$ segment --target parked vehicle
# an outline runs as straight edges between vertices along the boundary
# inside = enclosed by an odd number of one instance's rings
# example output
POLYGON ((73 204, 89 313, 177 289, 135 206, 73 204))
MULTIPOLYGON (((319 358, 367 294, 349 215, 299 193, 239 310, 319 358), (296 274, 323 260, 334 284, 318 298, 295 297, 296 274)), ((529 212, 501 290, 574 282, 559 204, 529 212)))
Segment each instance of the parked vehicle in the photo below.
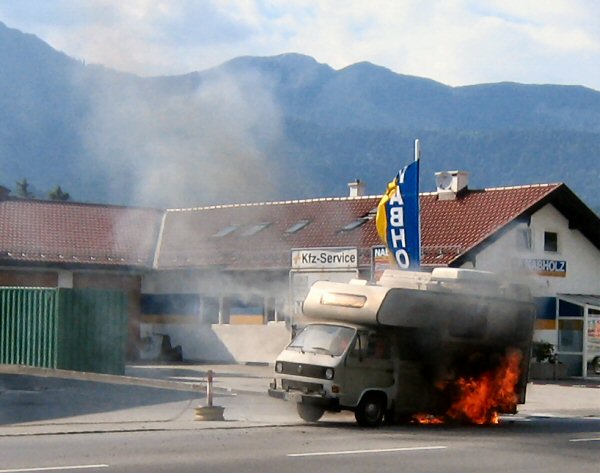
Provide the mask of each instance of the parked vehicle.
POLYGON ((487 371, 497 369, 509 353, 518 353, 518 374, 515 379, 515 403, 496 407, 499 412, 516 412, 516 404, 525 402, 535 309, 526 286, 501 283, 495 275, 486 272, 448 268, 438 268, 429 273, 387 270, 376 285, 358 279, 346 284, 319 280, 312 286, 303 304, 303 313, 308 322, 275 361, 275 377, 268 394, 297 404, 298 413, 303 420, 315 422, 326 412, 353 411, 359 424, 365 426, 379 426, 385 418, 392 421, 406 421, 419 411, 442 416, 451 407, 453 383, 459 379, 474 378, 487 371))

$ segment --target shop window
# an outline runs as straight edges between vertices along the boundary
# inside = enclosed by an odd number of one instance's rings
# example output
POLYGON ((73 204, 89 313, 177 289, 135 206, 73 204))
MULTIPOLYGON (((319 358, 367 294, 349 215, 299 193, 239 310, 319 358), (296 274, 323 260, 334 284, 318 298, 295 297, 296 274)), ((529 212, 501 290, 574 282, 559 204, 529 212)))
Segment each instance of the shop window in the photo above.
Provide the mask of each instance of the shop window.
POLYGON ((544 232, 544 251, 549 252, 557 252, 558 250, 558 234, 555 232, 544 232))
POLYGON ((230 307, 229 324, 260 325, 265 323, 265 313, 264 300, 260 298, 248 297, 250 298, 230 299, 230 307))
POLYGON ((192 315, 196 316, 199 314, 200 302, 200 296, 196 294, 141 294, 140 305, 142 314, 147 315, 161 315, 165 316, 174 315, 192 315))
POLYGON ((558 333, 559 347, 559 351, 574 352, 579 352, 583 351, 583 320, 559 320, 559 329, 558 333))
POLYGON ((218 324, 219 320, 219 300, 216 298, 204 297, 201 304, 202 310, 202 322, 209 324, 218 324))
POLYGON ((559 317, 584 317, 584 310, 583 306, 576 304, 563 300, 559 300, 559 317))

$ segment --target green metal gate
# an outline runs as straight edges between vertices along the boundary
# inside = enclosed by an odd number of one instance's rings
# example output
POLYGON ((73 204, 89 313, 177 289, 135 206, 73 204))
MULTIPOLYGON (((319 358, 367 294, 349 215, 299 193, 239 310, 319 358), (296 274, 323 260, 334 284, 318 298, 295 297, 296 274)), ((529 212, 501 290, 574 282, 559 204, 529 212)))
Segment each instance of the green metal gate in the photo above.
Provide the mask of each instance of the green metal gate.
POLYGON ((81 289, 7 288, 0 288, 0 364, 14 364, 104 373, 123 374, 125 365, 125 351, 127 336, 127 298, 124 292, 115 290, 81 289))
POLYGON ((46 367, 56 367, 56 331, 57 309, 57 289, 0 288, 0 363, 9 364, 19 364, 46 367))

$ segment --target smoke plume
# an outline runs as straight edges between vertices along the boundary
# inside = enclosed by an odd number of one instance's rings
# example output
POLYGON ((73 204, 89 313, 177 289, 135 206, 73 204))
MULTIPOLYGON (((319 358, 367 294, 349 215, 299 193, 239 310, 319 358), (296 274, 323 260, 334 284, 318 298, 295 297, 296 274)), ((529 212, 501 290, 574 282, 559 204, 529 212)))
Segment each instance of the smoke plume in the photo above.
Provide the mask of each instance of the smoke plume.
POLYGON ((111 77, 93 90, 91 115, 82 125, 84 140, 99 174, 106 180, 107 195, 117 197, 109 201, 162 208, 188 207, 213 203, 246 202, 274 198, 281 181, 280 171, 270 157, 280 144, 283 134, 279 109, 264 80, 258 74, 232 75, 217 73, 204 80, 191 92, 158 83, 149 84, 138 79, 123 80, 120 76, 111 77))

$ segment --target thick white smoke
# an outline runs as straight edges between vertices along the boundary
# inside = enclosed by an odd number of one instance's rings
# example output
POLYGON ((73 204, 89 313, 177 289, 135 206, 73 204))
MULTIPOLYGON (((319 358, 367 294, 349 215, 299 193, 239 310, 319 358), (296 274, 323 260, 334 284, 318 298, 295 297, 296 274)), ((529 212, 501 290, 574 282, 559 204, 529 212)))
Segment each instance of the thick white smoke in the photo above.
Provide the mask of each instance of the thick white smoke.
POLYGON ((104 82, 93 92, 91 117, 84 125, 84 140, 101 175, 105 176, 108 195, 122 196, 126 199, 124 203, 162 208, 188 207, 213 203, 246 202, 273 199, 276 195, 282 177, 272 156, 282 141, 283 131, 280 111, 269 90, 269 86, 258 74, 230 75, 223 73, 213 73, 193 93, 166 91, 142 80, 113 80, 104 82))

